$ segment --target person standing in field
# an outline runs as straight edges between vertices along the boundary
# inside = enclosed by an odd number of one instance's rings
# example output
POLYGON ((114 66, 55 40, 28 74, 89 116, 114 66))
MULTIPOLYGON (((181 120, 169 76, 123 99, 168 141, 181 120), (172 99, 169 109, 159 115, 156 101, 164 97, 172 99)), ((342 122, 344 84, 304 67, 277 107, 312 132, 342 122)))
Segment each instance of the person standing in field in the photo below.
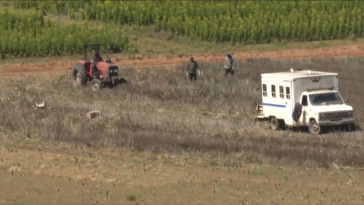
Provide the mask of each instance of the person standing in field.
POLYGON ((200 75, 200 68, 199 70, 198 65, 196 61, 195 62, 193 57, 190 57, 190 61, 187 66, 186 75, 189 75, 190 81, 196 81, 197 79, 197 72, 196 74, 197 70, 200 75))
POLYGON ((235 61, 232 57, 233 56, 229 53, 228 53, 225 59, 224 66, 225 73, 224 75, 226 78, 229 73, 232 75, 234 75, 235 61))

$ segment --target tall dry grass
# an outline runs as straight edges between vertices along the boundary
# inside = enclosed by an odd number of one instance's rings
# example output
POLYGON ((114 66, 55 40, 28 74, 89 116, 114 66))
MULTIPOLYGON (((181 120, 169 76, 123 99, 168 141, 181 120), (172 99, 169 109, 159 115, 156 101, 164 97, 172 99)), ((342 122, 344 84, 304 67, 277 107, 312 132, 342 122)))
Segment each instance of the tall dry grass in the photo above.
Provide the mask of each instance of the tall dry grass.
POLYGON ((264 59, 250 60, 240 63, 235 75, 225 79, 221 70, 222 64, 200 63, 202 74, 195 83, 190 83, 183 71, 183 66, 169 70, 151 68, 139 71, 133 68, 122 69, 122 76, 129 81, 129 85, 122 85, 113 89, 105 89, 100 92, 92 92, 87 88, 76 89, 72 86, 68 75, 53 79, 46 79, 30 77, 26 80, 6 80, 2 82, 0 112, 3 117, 0 120, 0 136, 6 139, 14 137, 25 138, 40 138, 46 140, 69 142, 79 145, 102 146, 160 153, 161 152, 176 154, 187 153, 204 153, 228 166, 237 166, 241 163, 250 162, 300 165, 308 162, 315 166, 327 167, 331 164, 362 166, 364 162, 364 151, 363 132, 346 132, 330 133, 320 136, 312 136, 306 132, 292 131, 271 132, 264 124, 254 124, 255 106, 261 101, 260 82, 260 74, 266 72, 285 71, 291 68, 338 72, 340 76, 339 87, 343 96, 350 96, 350 103, 354 106, 358 123, 363 121, 362 113, 364 109, 361 105, 362 100, 361 93, 364 84, 360 78, 364 71, 361 69, 364 59, 358 58, 342 59, 272 60, 264 59), (85 117, 85 113, 91 110, 101 110, 102 119, 90 120, 85 117), (45 101, 49 106, 44 110, 34 110, 32 106, 34 102, 45 101))

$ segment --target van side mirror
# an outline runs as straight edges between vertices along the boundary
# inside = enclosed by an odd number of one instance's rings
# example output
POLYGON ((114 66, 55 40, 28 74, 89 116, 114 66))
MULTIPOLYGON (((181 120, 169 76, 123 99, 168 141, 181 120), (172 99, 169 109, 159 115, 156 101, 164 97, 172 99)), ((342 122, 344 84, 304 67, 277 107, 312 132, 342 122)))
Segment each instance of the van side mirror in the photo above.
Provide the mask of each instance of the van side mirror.
POLYGON ((348 104, 349 100, 349 97, 346 97, 345 104, 348 104))

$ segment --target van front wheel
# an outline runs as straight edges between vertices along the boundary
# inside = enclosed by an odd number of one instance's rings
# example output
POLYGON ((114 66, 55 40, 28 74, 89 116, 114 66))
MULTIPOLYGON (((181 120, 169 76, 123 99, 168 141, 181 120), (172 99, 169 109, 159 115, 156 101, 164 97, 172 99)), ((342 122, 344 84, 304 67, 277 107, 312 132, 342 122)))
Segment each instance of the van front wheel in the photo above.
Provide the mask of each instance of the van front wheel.
POLYGON ((312 135, 313 134, 317 135, 322 133, 322 131, 321 127, 317 122, 316 120, 311 120, 309 124, 309 131, 312 135))

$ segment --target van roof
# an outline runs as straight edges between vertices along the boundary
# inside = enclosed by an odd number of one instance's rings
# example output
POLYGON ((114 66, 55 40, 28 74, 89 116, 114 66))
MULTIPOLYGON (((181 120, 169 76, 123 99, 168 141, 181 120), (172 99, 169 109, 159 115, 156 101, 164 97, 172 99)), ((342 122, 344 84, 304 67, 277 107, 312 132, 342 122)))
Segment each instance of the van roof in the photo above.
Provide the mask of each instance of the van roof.
POLYGON ((311 73, 309 76, 308 71, 310 70, 299 70, 301 71, 297 71, 291 72, 289 71, 285 72, 267 73, 261 74, 262 77, 271 77, 282 78, 291 79, 302 78, 311 77, 326 76, 339 75, 336 73, 325 72, 317 71, 311 71, 311 73))
POLYGON ((308 90, 301 92, 307 94, 311 94, 326 93, 334 93, 339 91, 336 90, 322 89, 321 90, 307 91, 308 90))

